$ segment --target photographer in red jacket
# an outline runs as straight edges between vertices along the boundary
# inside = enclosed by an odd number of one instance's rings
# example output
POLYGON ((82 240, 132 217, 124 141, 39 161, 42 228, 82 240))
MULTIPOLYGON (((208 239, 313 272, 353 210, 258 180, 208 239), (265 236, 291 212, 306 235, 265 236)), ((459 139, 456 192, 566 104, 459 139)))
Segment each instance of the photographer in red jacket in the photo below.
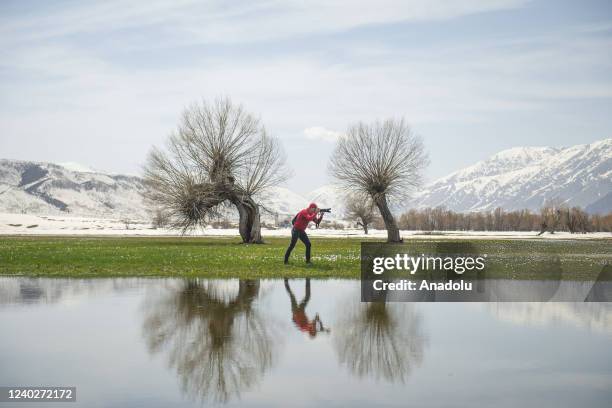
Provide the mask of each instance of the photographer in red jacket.
POLYGON ((319 223, 324 215, 320 213, 316 203, 310 203, 308 208, 301 210, 295 217, 293 223, 293 227, 291 231, 291 241, 284 258, 284 263, 288 264, 289 257, 297 242, 298 238, 303 242, 306 248, 306 263, 310 263, 311 249, 311 244, 305 231, 308 225, 312 221, 319 223))

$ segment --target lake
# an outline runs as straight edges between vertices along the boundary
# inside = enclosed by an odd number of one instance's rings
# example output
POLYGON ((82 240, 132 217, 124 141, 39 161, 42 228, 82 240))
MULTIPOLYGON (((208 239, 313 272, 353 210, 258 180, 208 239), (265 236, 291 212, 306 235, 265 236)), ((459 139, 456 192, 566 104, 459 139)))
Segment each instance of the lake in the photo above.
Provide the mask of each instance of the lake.
MULTIPOLYGON (((612 407, 612 303, 360 303, 360 282, 356 280, 322 280, 90 279, 50 279, 4 277, 0 279, 0 386, 76 386, 77 403, 52 403, 53 407, 105 407, 290 406, 383 406, 612 407)), ((19 403, 20 407, 50 405, 19 403)))

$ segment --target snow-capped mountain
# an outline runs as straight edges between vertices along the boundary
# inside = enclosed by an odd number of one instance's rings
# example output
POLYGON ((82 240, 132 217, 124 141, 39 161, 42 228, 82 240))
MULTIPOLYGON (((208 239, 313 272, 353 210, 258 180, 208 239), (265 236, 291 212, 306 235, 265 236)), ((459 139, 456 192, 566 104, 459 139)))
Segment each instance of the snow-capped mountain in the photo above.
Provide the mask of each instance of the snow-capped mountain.
MULTIPOLYGON (((59 164, 0 159, 0 212, 11 213, 21 213, 45 215, 63 215, 112 218, 127 218, 135 220, 150 220, 151 214, 142 195, 147 191, 144 181, 141 177, 104 173, 76 163, 65 163, 59 164)), ((272 220, 277 217, 291 217, 301 209, 307 206, 308 200, 286 188, 274 187, 259 196, 263 207, 262 214, 263 220, 272 220)), ((237 218, 237 212, 230 210, 226 213, 229 219, 237 218)))
POLYGON ((345 210, 345 201, 346 193, 339 188, 333 185, 325 185, 312 191, 307 194, 308 202, 314 202, 321 208, 332 208, 332 213, 326 216, 327 218, 334 219, 340 219, 344 216, 345 210))
POLYGON ((142 194, 147 190, 141 177, 101 173, 73 163, 62 165, 46 163, 0 159, 0 212, 25 213, 50 215, 57 214, 68 214, 78 216, 88 216, 117 218, 124 217, 143 219, 148 218, 142 194))
MULTIPOLYGON (((521 147, 502 151, 488 159, 451 174, 426 186, 407 206, 419 208, 442 206, 460 212, 492 209, 499 207, 509 210, 528 208, 537 211, 547 199, 559 199, 569 206, 580 206, 593 213, 606 213, 612 211, 612 138, 597 142, 558 149, 547 147, 521 147)), ((78 216, 150 220, 151 216, 143 197, 146 187, 142 177, 104 173, 75 163, 57 164, 0 159, 0 212, 48 215, 60 214, 78 216)), ((321 207, 332 207, 332 213, 325 218, 338 220, 344 216, 345 192, 332 185, 325 185, 303 196, 283 187, 274 187, 260 196, 263 220, 270 220, 290 217, 313 201, 321 207)), ((234 218, 230 210, 228 218, 234 218)))
POLYGON ((426 186, 411 202, 411 206, 420 208, 442 206, 455 211, 462 212, 493 209, 499 207, 509 210, 513 210, 526 208, 537 211, 547 199, 558 199, 570 206, 579 206, 593 212, 612 212, 612 138, 592 143, 562 148, 540 147, 520 147, 502 151, 485 160, 441 178, 426 186))
POLYGON ((259 196, 264 209, 263 213, 272 213, 272 215, 277 214, 282 217, 283 216, 293 217, 298 211, 304 208, 308 205, 307 199, 300 195, 284 187, 271 187, 259 196))

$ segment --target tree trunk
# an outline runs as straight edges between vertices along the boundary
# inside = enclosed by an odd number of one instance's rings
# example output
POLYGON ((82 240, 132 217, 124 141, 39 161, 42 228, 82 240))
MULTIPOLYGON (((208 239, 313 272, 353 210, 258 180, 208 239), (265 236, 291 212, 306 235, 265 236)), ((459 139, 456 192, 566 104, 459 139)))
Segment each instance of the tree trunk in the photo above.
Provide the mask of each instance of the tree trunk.
POLYGON ((368 235, 368 226, 367 222, 363 221, 362 222, 362 227, 364 231, 364 234, 368 235))
POLYGON ((363 222, 357 222, 357 226, 361 226, 364 231, 364 232, 367 236, 368 232, 368 226, 365 222, 361 223, 363 222))
POLYGON ((386 197, 383 193, 382 195, 375 199, 375 203, 380 213, 385 225, 386 230, 388 235, 387 242, 392 243, 398 243, 402 242, 397 224, 394 217, 389 208, 387 202, 386 197))
POLYGON ((259 209, 256 203, 250 198, 244 198, 246 199, 235 200, 234 204, 238 210, 239 214, 239 230, 243 243, 262 243, 260 217, 259 209))
POLYGON ((239 215, 239 232, 243 243, 262 243, 259 207, 255 201, 248 195, 236 188, 232 180, 226 180, 217 184, 216 188, 223 200, 228 200, 237 208, 239 215))

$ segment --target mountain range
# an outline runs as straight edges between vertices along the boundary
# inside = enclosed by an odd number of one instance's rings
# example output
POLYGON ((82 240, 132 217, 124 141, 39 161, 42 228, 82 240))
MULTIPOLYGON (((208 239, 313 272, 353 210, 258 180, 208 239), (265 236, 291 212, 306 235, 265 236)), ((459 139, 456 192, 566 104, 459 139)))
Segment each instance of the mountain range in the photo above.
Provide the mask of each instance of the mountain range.
POLYGON ((596 142, 563 148, 539 147, 519 147, 502 151, 489 158, 430 183, 417 194, 410 205, 418 208, 442 206, 458 212, 485 211, 501 207, 507 210, 527 209, 537 210, 548 200, 557 200, 570 207, 579 206, 590 212, 612 212, 612 138, 596 142))
MULTIPOLYGON (((0 212, 112 218, 124 218, 146 220, 151 218, 151 213, 145 202, 143 195, 147 188, 142 178, 137 176, 105 173, 74 163, 55 164, 53 163, 0 159, 0 212)), ((271 220, 277 217, 290 217, 309 203, 308 199, 286 188, 274 187, 259 196, 259 202, 263 205, 262 218, 271 220)), ((334 186, 325 186, 306 196, 316 198, 320 205, 339 208, 340 202, 334 195, 334 186)), ((230 211, 227 215, 231 218, 235 215, 230 211)))
MULTIPOLYGON (((490 210, 500 207, 510 210, 526 208, 537 211, 547 199, 556 199, 570 206, 580 206, 593 213, 606 213, 612 211, 612 138, 592 143, 563 148, 539 147, 520 147, 502 151, 485 160, 441 178, 425 186, 405 207, 421 208, 442 206, 460 212, 490 210)), ((0 212, 42 214, 50 215, 58 214, 93 217, 151 219, 143 198, 146 187, 142 178, 136 176, 105 173, 72 163, 60 164, 0 159, 0 212)), ((312 201, 323 207, 331 207, 333 211, 331 219, 340 219, 344 213, 343 192, 331 185, 325 185, 305 195, 298 194, 284 187, 275 187, 260 196, 264 218, 289 217, 312 201)))
POLYGON ((58 164, 0 159, 0 211, 10 213, 24 213, 54 215, 59 214, 67 214, 79 216, 108 217, 112 218, 127 217, 143 219, 148 216, 143 199, 143 193, 147 190, 141 177, 103 173, 70 163, 62 165, 58 164))

